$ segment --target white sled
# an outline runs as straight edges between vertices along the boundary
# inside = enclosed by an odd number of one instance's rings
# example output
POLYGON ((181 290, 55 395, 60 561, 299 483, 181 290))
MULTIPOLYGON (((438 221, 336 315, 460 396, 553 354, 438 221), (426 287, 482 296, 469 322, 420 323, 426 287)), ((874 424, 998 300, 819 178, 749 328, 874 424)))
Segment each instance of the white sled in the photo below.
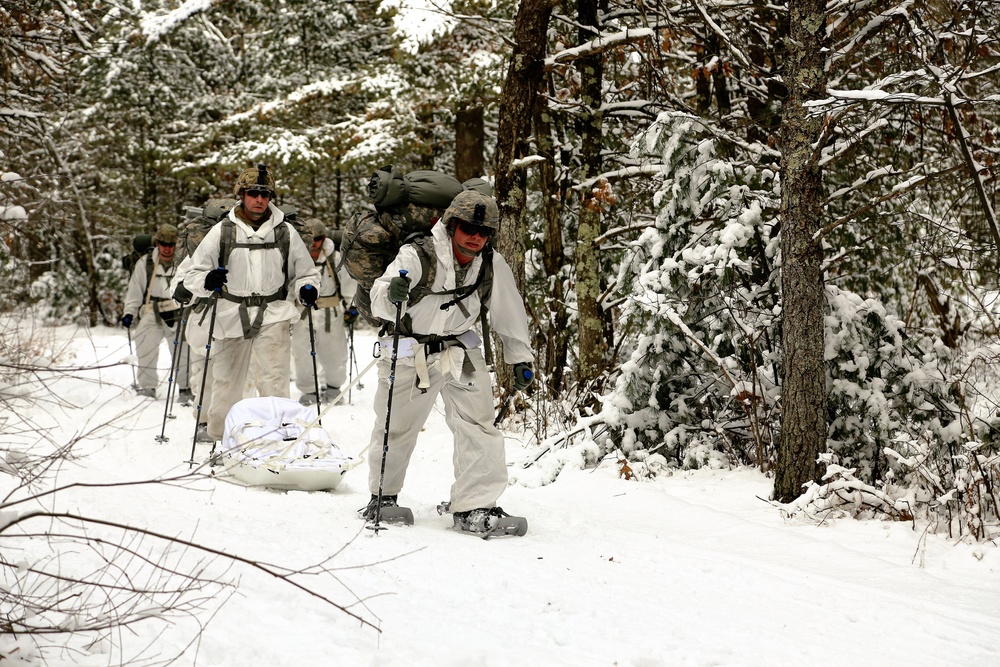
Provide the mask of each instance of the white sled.
POLYGON ((352 459, 335 445, 327 431, 318 425, 311 425, 316 416, 314 408, 304 406, 291 399, 268 397, 244 399, 235 404, 227 415, 221 457, 228 472, 239 481, 247 485, 281 489, 309 491, 331 490, 336 488, 351 465, 352 459))

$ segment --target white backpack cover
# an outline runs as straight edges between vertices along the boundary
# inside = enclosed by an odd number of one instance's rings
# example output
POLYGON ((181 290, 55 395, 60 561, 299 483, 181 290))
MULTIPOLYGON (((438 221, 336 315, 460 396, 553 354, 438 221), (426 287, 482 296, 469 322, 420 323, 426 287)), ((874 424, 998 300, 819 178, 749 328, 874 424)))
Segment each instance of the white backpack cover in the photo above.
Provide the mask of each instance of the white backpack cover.
POLYGON ((352 467, 352 459, 334 444, 328 432, 315 422, 315 409, 286 398, 267 397, 244 399, 235 404, 227 415, 222 450, 222 458, 229 473, 244 484, 272 488, 310 491, 331 490, 337 487, 346 471, 352 467))

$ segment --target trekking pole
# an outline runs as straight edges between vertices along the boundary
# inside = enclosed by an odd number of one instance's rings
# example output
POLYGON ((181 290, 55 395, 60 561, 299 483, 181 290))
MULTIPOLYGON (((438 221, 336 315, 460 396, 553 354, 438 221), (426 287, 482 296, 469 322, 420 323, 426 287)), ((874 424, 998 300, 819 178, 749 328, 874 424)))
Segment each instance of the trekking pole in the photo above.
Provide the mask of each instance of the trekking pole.
MULTIPOLYGON (((221 288, 214 290, 211 298, 212 304, 209 329, 205 348, 206 348, 205 360, 202 374, 201 387, 198 398, 198 404, 196 410, 195 429, 192 441, 191 453, 189 463, 189 470, 194 464, 194 459, 197 442, 197 433, 202 407, 202 403, 205 392, 205 388, 209 365, 216 318, 217 306, 219 296, 221 288)), ((215 443, 213 439, 212 447, 210 452, 209 459, 214 455, 215 449, 215 443)))
MULTIPOLYGON (((392 340, 392 351, 390 363, 389 383, 382 451, 375 517, 373 529, 376 535, 380 529, 381 507, 383 496, 383 487, 386 465, 386 461, 389 445, 389 431, 395 380, 395 375, 397 360, 397 352, 401 317, 402 303, 396 303, 395 321, 392 340)), ((405 278, 407 270, 399 270, 399 276, 405 278)))
POLYGON ((156 442, 168 442, 169 438, 165 436, 165 426, 168 419, 176 418, 170 412, 172 405, 174 378, 174 374, 179 364, 179 358, 180 342, 184 324, 186 321, 186 308, 182 308, 174 339, 170 370, 168 377, 168 383, 166 400, 160 435, 154 438, 156 442))
MULTIPOLYGON (((312 359, 315 393, 316 391, 316 399, 317 415, 321 415, 321 397, 318 378, 318 373, 314 326, 312 310, 312 306, 306 306, 308 318, 308 324, 310 340, 310 352, 312 359)), ((319 424, 322 425, 320 420, 319 424)))
POLYGON ((131 358, 134 354, 130 326, 126 328, 128 340, 130 361, 130 365, 132 372, 133 378, 132 389, 135 390, 139 387, 138 386, 136 375, 135 364, 131 362, 131 358))
POLYGON ((182 306, 179 315, 179 319, 177 325, 178 329, 175 333, 174 344, 174 353, 175 357, 172 357, 171 370, 171 374, 168 378, 167 399, 168 410, 170 411, 166 418, 173 419, 176 417, 172 412, 173 407, 175 407, 177 393, 172 390, 178 388, 180 371, 183 355, 183 349, 185 341, 185 328, 188 310, 186 307, 182 306))
MULTIPOLYGON (((349 377, 349 387, 353 387, 353 374, 356 364, 354 345, 354 325, 352 321, 348 326, 349 330, 349 361, 348 365, 349 377)), ((349 388, 348 393, 348 403, 351 404, 351 391, 349 388)))

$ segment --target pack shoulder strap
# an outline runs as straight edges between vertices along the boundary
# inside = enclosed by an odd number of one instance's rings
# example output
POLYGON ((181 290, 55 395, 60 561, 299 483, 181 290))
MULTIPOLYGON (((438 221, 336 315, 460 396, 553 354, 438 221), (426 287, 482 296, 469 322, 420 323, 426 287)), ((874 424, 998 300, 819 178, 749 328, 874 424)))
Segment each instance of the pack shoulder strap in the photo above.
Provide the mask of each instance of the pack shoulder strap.
MULTIPOLYGON (((333 279, 335 287, 335 291, 334 296, 341 296, 341 285, 337 270, 331 261, 330 255, 325 255, 323 262, 316 263, 317 268, 325 266, 329 271, 333 279)), ((322 267, 320 270, 322 275, 322 267)))
POLYGON ((407 305, 412 306, 429 294, 436 294, 431 288, 436 277, 436 269, 437 259, 433 244, 433 237, 429 234, 424 234, 413 237, 409 237, 405 242, 413 246, 421 265, 421 277, 417 284, 410 287, 410 297, 407 305))
POLYGON ((144 306, 150 303, 152 288, 155 279, 156 267, 158 263, 153 261, 153 252, 149 251, 146 256, 147 283, 144 292, 143 298, 144 306))
POLYGON ((274 227, 274 241, 263 243, 237 243, 236 238, 236 224, 228 218, 221 222, 223 226, 220 238, 220 253, 219 266, 227 268, 232 250, 236 248, 246 248, 252 251, 279 248, 282 254, 282 271, 287 279, 288 271, 288 258, 290 250, 290 235, 287 223, 283 221, 274 227))
POLYGON ((287 296, 288 256, 290 248, 289 224, 283 221, 274 227, 274 241, 262 243, 236 243, 236 224, 228 218, 223 221, 220 239, 220 251, 219 266, 227 267, 232 250, 236 248, 245 248, 251 251, 277 248, 281 251, 283 260, 282 271, 285 281, 279 290, 269 295, 255 295, 244 297, 233 296, 224 289, 220 294, 222 298, 239 304, 239 315, 245 339, 253 339, 259 334, 263 321, 264 313, 269 303, 279 300, 284 300, 287 296), (249 307, 257 307, 256 317, 250 322, 249 307))
MULTIPOLYGON (((437 256, 434 250, 432 235, 426 234, 408 241, 416 251, 421 264, 421 278, 417 285, 411 286, 408 306, 412 307, 427 295, 455 295, 452 299, 440 306, 443 311, 457 304, 467 316, 468 313, 461 302, 478 291, 480 298, 480 320, 484 320, 488 309, 488 301, 491 295, 493 280, 493 251, 491 246, 486 246, 482 253, 482 261, 476 281, 471 286, 439 291, 431 289, 436 273, 437 256)), ((401 322, 401 334, 413 335, 408 313, 401 322)))

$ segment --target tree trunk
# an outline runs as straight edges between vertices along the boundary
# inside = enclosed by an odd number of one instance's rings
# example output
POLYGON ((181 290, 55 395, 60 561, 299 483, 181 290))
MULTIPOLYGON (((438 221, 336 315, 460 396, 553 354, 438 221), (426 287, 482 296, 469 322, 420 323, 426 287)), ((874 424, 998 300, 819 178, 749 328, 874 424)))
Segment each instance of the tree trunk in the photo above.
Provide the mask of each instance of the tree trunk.
MULTIPOLYGON (((514 169, 514 162, 530 154, 531 119, 535 100, 542 81, 547 29, 553 8, 558 4, 558 0, 522 0, 515 18, 513 51, 501 94, 500 107, 504 112, 499 116, 495 162, 496 182, 495 192, 501 216, 501 226, 496 245, 510 265, 520 292, 524 293, 524 264, 526 231, 524 217, 526 190, 526 174, 524 169, 514 169)), ((496 367, 498 383, 501 387, 511 387, 512 374, 505 364, 498 363, 496 367)), ((502 349, 498 343, 495 355, 499 362, 502 358, 502 349)))
POLYGON ((554 396, 562 390, 569 349, 569 328, 570 316, 565 297, 564 271, 567 261, 563 236, 562 217, 568 191, 565 182, 560 182, 560 175, 567 172, 569 164, 563 164, 563 158, 569 152, 555 147, 553 137, 555 130, 552 125, 547 100, 540 96, 536 100, 534 119, 536 152, 544 158, 539 167, 539 186, 542 197, 542 214, 545 221, 541 260, 547 282, 552 287, 548 299, 549 308, 543 313, 538 313, 539 325, 536 335, 538 360, 536 365, 548 378, 548 388, 554 396))
POLYGON ((457 179, 462 182, 474 177, 481 177, 484 173, 484 116, 482 107, 471 109, 463 109, 458 111, 455 118, 456 152, 455 162, 457 179))
MULTIPOLYGON (((600 303, 601 285, 600 260, 596 240, 601 233, 601 208, 590 192, 582 192, 578 218, 577 241, 575 260, 579 328, 578 379, 582 388, 600 376, 603 371, 604 341, 600 303)), ((581 161, 580 182, 598 176, 601 170, 602 126, 601 112, 603 69, 602 54, 584 56, 575 62, 580 79, 582 98, 582 110, 580 115, 581 137, 581 161)), ((597 0, 578 0, 579 43, 584 43, 595 38, 598 31, 597 0)))
POLYGON ((782 422, 776 468, 774 497, 780 502, 789 502, 801 494, 805 483, 819 480, 821 473, 816 457, 825 449, 827 428, 825 416, 826 396, 824 356, 824 316, 825 300, 822 266, 823 255, 821 246, 815 235, 823 226, 823 204, 822 171, 817 162, 818 152, 816 145, 824 127, 824 115, 809 112, 804 104, 824 97, 826 85, 824 54, 826 22, 825 0, 789 0, 790 30, 786 76, 789 97, 784 109, 780 135, 782 143, 782 182, 781 227, 783 326, 782 332, 783 360, 782 422))

